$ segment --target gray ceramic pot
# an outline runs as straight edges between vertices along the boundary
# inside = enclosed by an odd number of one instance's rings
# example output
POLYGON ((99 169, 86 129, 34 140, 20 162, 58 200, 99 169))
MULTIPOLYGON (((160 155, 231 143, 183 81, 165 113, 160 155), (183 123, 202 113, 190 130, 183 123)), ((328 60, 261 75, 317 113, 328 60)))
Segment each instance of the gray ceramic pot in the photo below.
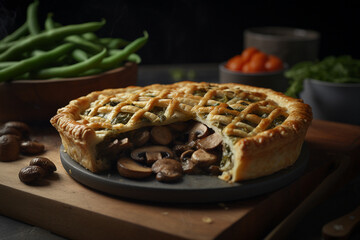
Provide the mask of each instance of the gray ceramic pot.
POLYGON ((308 60, 311 61, 317 60, 319 47, 320 35, 317 31, 285 27, 257 27, 244 30, 244 48, 251 47, 255 47, 268 54, 272 54, 281 58, 284 62, 288 63, 290 67, 299 62, 308 60))
POLYGON ((332 83, 310 79, 306 79, 304 82, 304 88, 300 95, 304 102, 310 105, 312 108, 315 119, 319 119, 339 122, 360 125, 360 84, 354 84, 348 83, 344 84, 332 83))

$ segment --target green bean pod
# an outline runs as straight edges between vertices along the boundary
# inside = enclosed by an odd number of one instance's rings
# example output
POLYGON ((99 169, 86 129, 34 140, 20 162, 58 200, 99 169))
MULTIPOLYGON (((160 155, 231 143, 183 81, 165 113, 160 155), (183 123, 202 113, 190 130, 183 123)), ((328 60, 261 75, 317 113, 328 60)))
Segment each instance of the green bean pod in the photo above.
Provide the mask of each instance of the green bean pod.
POLYGON ((19 55, 24 52, 30 49, 46 44, 50 45, 55 43, 63 39, 68 36, 73 35, 89 32, 95 31, 102 27, 105 23, 105 19, 100 22, 86 22, 88 23, 69 25, 60 27, 47 31, 42 32, 36 35, 29 36, 25 40, 21 41, 7 49, 7 50, 0 54, 0 61, 4 61, 13 60, 19 55))
POLYGON ((17 61, 10 61, 8 62, 0 62, 0 69, 3 69, 11 66, 17 63, 17 61))
POLYGON ((55 28, 55 21, 54 23, 52 16, 53 18, 53 13, 49 13, 48 12, 47 17, 45 20, 44 27, 45 25, 45 30, 51 30, 55 28))
POLYGON ((138 54, 134 53, 133 53, 131 54, 130 54, 126 60, 132 62, 136 62, 134 63, 140 64, 142 60, 140 56, 138 54))
POLYGON ((31 71, 41 68, 56 60, 61 56, 65 54, 75 47, 75 45, 71 43, 66 43, 40 55, 39 55, 22 60, 4 69, 0 70, 0 82, 2 82, 14 79, 15 77, 25 73, 31 71))
POLYGON ((0 44, 5 43, 12 42, 17 40, 21 37, 26 35, 28 32, 28 26, 26 21, 25 23, 18 28, 13 32, 5 37, 1 40, 0 39, 0 44))
POLYGON ((16 44, 17 41, 11 41, 13 42, 9 42, 1 43, 0 46, 0 53, 4 52, 5 51, 12 46, 16 44))
POLYGON ((124 47, 129 44, 129 41, 126 40, 121 38, 100 38, 99 41, 103 46, 105 46, 110 49, 116 49, 124 47))
POLYGON ((81 49, 75 49, 74 51, 73 49, 72 55, 73 59, 77 61, 77 62, 81 62, 85 61, 89 58, 87 53, 81 49))
POLYGON ((97 66, 106 55, 108 51, 104 48, 101 52, 93 56, 85 61, 77 63, 72 65, 66 66, 54 67, 43 69, 33 75, 37 78, 41 79, 58 78, 75 77, 79 75, 79 74, 97 66))
POLYGON ((145 30, 143 37, 138 38, 130 43, 124 48, 120 51, 108 57, 104 58, 100 65, 100 68, 107 69, 109 69, 120 65, 120 63, 127 59, 128 56, 133 53, 137 51, 145 45, 148 40, 148 34, 145 30))
MULTIPOLYGON (((141 58, 138 54, 134 53, 131 53, 127 58, 126 60, 132 62, 134 62, 138 64, 141 63, 142 59, 141 58)), ((119 49, 110 49, 109 52, 110 55, 121 54, 119 53, 124 50, 119 49)))
POLYGON ((100 52, 103 48, 103 47, 85 39, 78 35, 72 35, 65 38, 66 43, 67 42, 70 42, 75 44, 80 48, 87 51, 94 53, 96 53, 100 52))
POLYGON ((39 2, 40 1, 36 0, 28 6, 27 11, 27 20, 29 31, 31 35, 35 35, 39 33, 40 33, 41 30, 38 22, 38 18, 37 14, 38 10, 39 2))

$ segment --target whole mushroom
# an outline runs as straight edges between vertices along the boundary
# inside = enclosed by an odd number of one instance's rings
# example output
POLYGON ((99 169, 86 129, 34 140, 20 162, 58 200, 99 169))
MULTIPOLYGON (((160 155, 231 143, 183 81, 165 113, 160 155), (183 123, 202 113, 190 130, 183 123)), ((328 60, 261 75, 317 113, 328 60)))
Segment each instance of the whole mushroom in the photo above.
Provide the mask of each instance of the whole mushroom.
POLYGON ((0 161, 4 161, 5 162, 17 160, 19 156, 20 150, 20 145, 18 136, 12 135, 7 134, 5 135, 0 136, 0 161))
POLYGON ((159 181, 164 182, 171 182, 176 181, 182 178, 183 174, 183 171, 181 163, 173 159, 168 158, 164 158, 157 161, 152 165, 152 171, 157 174, 156 175, 156 179, 159 181))

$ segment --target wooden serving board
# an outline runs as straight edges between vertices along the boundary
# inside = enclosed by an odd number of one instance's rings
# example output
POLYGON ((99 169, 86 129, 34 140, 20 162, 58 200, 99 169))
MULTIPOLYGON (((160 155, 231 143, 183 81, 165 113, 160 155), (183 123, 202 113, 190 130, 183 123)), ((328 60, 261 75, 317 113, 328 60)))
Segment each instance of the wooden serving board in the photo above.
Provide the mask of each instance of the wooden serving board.
POLYGON ((0 162, 0 213, 5 215, 48 230, 65 237, 73 239, 231 239, 239 238, 250 239, 261 239, 296 207, 332 170, 332 159, 349 152, 355 157, 359 157, 360 135, 360 126, 355 126, 314 120, 309 130, 306 141, 310 148, 310 156, 309 165, 304 175, 294 182, 275 192, 246 200, 203 204, 175 204, 157 203, 129 200, 100 193, 87 188, 73 180, 61 165, 59 154, 60 138, 53 128, 49 126, 43 127, 34 126, 33 138, 45 144, 47 149, 43 156, 50 158, 56 165, 58 169, 54 175, 35 186, 23 184, 18 177, 19 170, 28 164, 33 157, 22 156, 19 160, 12 162, 0 162))

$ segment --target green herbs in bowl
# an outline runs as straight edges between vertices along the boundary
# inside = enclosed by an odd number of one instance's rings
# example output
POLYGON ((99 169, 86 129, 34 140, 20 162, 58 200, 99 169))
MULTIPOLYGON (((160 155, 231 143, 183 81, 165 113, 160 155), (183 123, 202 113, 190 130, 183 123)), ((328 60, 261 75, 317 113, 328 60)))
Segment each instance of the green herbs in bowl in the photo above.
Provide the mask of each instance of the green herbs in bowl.
POLYGON ((300 92, 303 90, 303 83, 305 79, 315 79, 321 81, 333 83, 360 83, 360 60, 355 59, 348 55, 338 57, 330 56, 325 58, 321 61, 315 62, 306 61, 308 62, 301 62, 293 66, 292 68, 285 72, 285 77, 290 80, 290 85, 285 94, 292 97, 298 97, 300 92))
POLYGON ((285 72, 285 76, 290 79, 290 86, 285 94, 294 97, 298 97, 308 104, 312 107, 313 115, 314 119, 319 119, 339 122, 351 124, 360 125, 360 112, 353 109, 360 109, 360 60, 356 60, 349 56, 342 56, 338 57, 328 57, 318 62, 301 62, 294 66, 289 70, 285 72))

